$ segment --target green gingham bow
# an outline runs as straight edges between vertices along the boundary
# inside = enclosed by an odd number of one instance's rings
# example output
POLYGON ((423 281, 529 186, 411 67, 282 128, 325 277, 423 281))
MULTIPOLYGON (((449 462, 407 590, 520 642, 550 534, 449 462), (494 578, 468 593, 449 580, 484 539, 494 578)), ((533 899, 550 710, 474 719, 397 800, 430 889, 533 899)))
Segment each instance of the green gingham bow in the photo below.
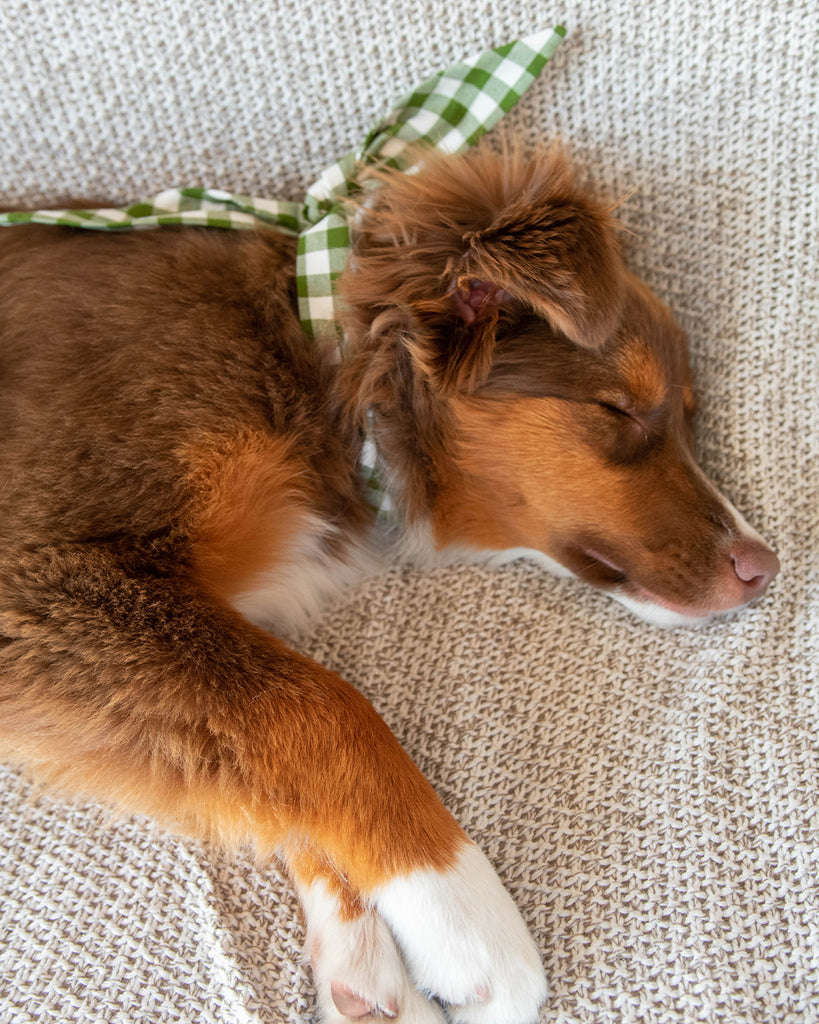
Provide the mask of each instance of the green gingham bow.
POLYGON ((429 78, 399 102, 393 111, 369 133, 362 146, 326 169, 307 192, 305 203, 257 198, 209 188, 169 189, 149 200, 120 209, 31 211, 0 214, 0 226, 22 223, 50 224, 102 230, 126 230, 179 224, 223 228, 255 228, 266 226, 298 237, 297 274, 299 313, 305 331, 314 338, 323 333, 334 316, 334 282, 345 266, 350 244, 345 199, 357 192, 357 168, 362 164, 385 164, 406 171, 416 158, 404 153, 417 143, 453 153, 463 152, 491 128, 512 108, 549 60, 566 32, 559 26, 468 58, 429 78))
MULTIPOLYGON (((0 214, 0 226, 33 223, 115 231, 177 225, 243 229, 267 227, 298 237, 296 270, 300 319, 307 334, 314 338, 324 333, 334 318, 334 282, 346 265, 350 244, 345 199, 358 192, 357 171, 362 164, 387 165, 406 172, 418 158, 418 146, 433 147, 449 153, 459 153, 470 147, 512 108, 552 56, 566 32, 562 25, 463 60, 428 79, 400 101, 391 113, 370 132, 362 146, 326 169, 307 192, 305 203, 251 197, 209 188, 168 189, 151 199, 122 209, 30 211, 0 214)), ((359 463, 371 503, 382 521, 391 522, 393 507, 384 489, 372 429, 367 430, 359 463)))

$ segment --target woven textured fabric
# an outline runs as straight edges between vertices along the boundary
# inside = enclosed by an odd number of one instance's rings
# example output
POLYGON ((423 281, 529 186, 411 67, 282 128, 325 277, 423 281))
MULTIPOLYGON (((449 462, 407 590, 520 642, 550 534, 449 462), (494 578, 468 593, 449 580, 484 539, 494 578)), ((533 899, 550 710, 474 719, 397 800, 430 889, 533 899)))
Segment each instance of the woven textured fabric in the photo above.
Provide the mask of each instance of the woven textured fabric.
MULTIPOLYGON (((359 142, 390 100, 454 61, 558 20, 569 28, 566 41, 502 126, 534 142, 560 132, 570 144, 584 180, 616 200, 629 262, 672 306, 689 334, 699 394, 699 448, 705 469, 779 552, 783 570, 762 601, 739 615, 693 630, 658 630, 572 580, 554 580, 530 565, 392 572, 352 593, 301 646, 349 678, 373 701, 457 817, 486 851, 522 909, 543 952, 553 988, 541 1024, 816 1024, 819 1020, 819 101, 819 2, 812 0, 628 3, 623 0, 568 0, 557 9, 502 0, 485 7, 416 0, 398 4, 211 1, 206 16, 188 0, 143 0, 137 18, 126 0, 6 0, 0 7, 0 205, 121 205, 179 181, 299 202, 319 171, 359 142)), ((92 807, 34 797, 14 770, 2 769, 0 793, 0 1022, 294 1024, 312 1021, 312 988, 300 953, 303 931, 290 887, 274 868, 226 859, 160 834, 143 820, 114 821, 92 807)))

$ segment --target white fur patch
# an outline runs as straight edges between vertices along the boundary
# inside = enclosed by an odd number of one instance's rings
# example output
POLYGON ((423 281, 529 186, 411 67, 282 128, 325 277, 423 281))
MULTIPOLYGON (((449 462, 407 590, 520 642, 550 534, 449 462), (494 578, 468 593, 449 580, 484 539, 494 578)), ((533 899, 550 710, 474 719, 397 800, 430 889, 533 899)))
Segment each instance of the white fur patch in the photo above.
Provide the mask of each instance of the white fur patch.
POLYGON ((688 615, 665 607, 659 603, 648 600, 642 600, 617 592, 611 592, 611 596, 636 616, 646 622, 664 628, 669 628, 677 626, 696 626, 714 617, 716 613, 711 613, 707 615, 688 615))
POLYGON ((498 551, 486 552, 481 561, 491 568, 499 567, 520 559, 524 559, 532 562, 555 576, 565 578, 574 577, 573 573, 563 565, 537 549, 519 547, 498 551))
POLYGON ((285 558, 260 575, 257 585, 234 598, 233 605, 253 622, 291 636, 297 634, 319 617, 329 603, 346 590, 382 569, 383 565, 376 549, 368 546, 366 540, 346 539, 339 548, 328 547, 328 541, 339 537, 339 530, 312 513, 305 512, 301 526, 285 558))
POLYGON ((417 984, 450 1005, 450 1019, 465 1024, 525 1024, 536 1020, 548 992, 540 955, 512 899, 502 885, 487 859, 473 843, 466 843, 453 866, 445 871, 419 870, 381 886, 373 894, 375 905, 389 924, 417 984))
POLYGON ((458 564, 475 564, 495 568, 523 559, 531 561, 555 576, 566 577, 574 576, 570 570, 537 549, 521 547, 501 550, 479 548, 465 544, 452 544, 439 549, 436 545, 430 520, 421 520, 405 527, 397 538, 391 553, 395 559, 419 569, 435 568, 458 564))
POLYGON ((399 1024, 446 1024, 439 1008, 419 992, 408 976, 389 929, 381 917, 373 909, 352 920, 342 920, 338 902, 321 881, 299 889, 308 926, 306 948, 312 963, 320 1019, 327 1024, 349 1024, 350 1018, 340 1011, 333 998, 333 991, 342 986, 374 1011, 373 1016, 382 1016, 399 1024))

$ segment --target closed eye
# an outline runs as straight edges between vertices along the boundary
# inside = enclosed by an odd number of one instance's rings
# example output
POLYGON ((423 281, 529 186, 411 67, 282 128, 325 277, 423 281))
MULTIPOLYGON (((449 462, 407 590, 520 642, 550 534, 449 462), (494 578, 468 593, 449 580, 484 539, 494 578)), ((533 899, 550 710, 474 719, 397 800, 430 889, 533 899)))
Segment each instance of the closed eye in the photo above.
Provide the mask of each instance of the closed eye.
POLYGON ((634 419, 630 412, 613 403, 602 401, 598 401, 596 404, 600 407, 611 413, 620 415, 630 419, 634 419))
POLYGON ((646 437, 648 434, 648 430, 645 423, 630 410, 614 403, 605 401, 598 401, 596 404, 607 412, 630 422, 641 428, 646 437))
POLYGON ((614 402, 599 400, 594 403, 606 416, 607 451, 612 461, 621 464, 628 464, 648 454, 658 437, 657 431, 652 423, 650 413, 648 422, 627 408, 614 402))

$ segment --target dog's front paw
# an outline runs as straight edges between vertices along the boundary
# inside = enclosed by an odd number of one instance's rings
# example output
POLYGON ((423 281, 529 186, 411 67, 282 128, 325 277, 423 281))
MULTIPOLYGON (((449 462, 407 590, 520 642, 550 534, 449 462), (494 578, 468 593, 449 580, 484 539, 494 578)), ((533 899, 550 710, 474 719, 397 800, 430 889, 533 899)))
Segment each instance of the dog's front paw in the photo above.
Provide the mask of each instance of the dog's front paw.
POLYGON ((352 1021, 392 1020, 395 1024, 446 1024, 439 1008, 422 994, 408 976, 394 940, 384 920, 373 910, 366 910, 353 916, 344 915, 338 901, 319 880, 301 891, 301 896, 308 925, 307 950, 310 956, 317 995, 318 1015, 323 1024, 348 1024, 352 1021))
POLYGON ((539 1009, 547 995, 547 985, 539 953, 511 897, 503 887, 485 856, 470 842, 463 847, 455 864, 446 871, 419 870, 381 886, 374 895, 376 906, 390 926, 417 985, 447 1004, 450 1019, 461 1024, 529 1024, 537 1019, 539 1009))

